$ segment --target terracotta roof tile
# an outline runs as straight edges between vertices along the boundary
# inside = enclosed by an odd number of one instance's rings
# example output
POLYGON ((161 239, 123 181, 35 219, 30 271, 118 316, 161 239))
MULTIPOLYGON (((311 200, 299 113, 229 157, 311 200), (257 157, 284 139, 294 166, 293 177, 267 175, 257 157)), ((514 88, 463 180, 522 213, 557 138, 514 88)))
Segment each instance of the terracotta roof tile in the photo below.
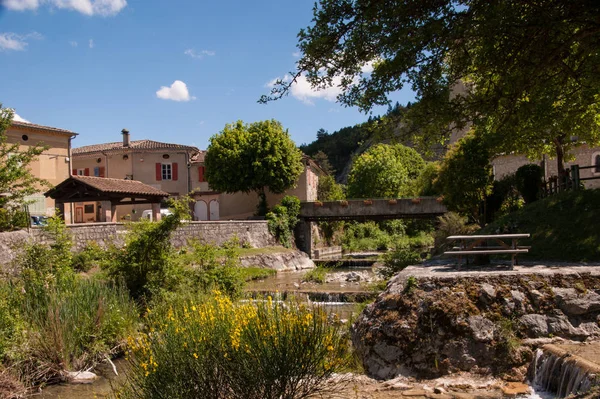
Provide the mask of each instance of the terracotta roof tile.
POLYGON ((205 159, 205 157, 206 151, 200 150, 202 151, 200 151, 192 156, 190 160, 190 161, 192 164, 197 163, 203 163, 205 159))
POLYGON ((199 149, 195 147, 171 143, 166 143, 149 140, 132 140, 129 147, 124 147, 122 141, 118 142, 104 143, 80 147, 72 149, 72 156, 90 154, 102 152, 119 152, 133 149, 134 150, 185 150, 193 152, 199 152, 199 149))
POLYGON ((136 195, 169 196, 169 193, 163 191, 143 183, 139 181, 97 177, 87 176, 71 176, 70 178, 83 183, 104 192, 119 193, 132 194, 136 195))
POLYGON ((77 133, 64 129, 57 128, 48 126, 40 125, 27 122, 15 121, 14 120, 10 123, 12 127, 18 127, 27 128, 35 130, 41 130, 67 134, 72 135, 77 135, 77 133))

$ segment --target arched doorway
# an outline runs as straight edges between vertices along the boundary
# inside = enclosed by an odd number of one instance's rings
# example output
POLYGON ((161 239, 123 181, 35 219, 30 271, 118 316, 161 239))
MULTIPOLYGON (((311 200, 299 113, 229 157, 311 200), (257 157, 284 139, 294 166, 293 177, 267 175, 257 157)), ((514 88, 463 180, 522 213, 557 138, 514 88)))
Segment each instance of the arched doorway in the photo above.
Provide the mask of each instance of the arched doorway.
POLYGON ((216 200, 212 200, 210 203, 210 219, 211 221, 215 221, 219 220, 219 202, 216 200))
POLYGON ((195 220, 200 221, 204 221, 208 220, 207 204, 203 200, 199 200, 195 203, 194 210, 195 216, 195 220))

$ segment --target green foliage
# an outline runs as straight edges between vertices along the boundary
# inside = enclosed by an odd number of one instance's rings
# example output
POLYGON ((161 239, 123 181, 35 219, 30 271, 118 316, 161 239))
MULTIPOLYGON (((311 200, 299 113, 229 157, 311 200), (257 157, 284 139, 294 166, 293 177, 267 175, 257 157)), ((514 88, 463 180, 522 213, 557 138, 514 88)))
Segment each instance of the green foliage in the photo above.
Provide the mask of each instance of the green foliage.
MULTIPOLYGON (((332 166, 327 155, 327 154, 320 150, 319 149, 312 157, 326 174, 329 175, 333 175, 335 171, 332 166)), ((317 132, 317 137, 319 137, 318 133, 317 132)))
POLYGON ((273 269, 268 269, 257 267, 244 267, 240 268, 240 272, 241 278, 245 281, 262 280, 269 277, 276 275, 277 271, 273 269))
POLYGON ((100 266, 111 260, 111 251, 104 249, 94 241, 89 241, 86 245, 80 252, 74 254, 72 260, 72 265, 75 271, 82 272, 87 272, 95 266, 100 266))
POLYGON ((434 183, 437 178, 439 171, 439 167, 438 163, 434 162, 427 162, 424 167, 420 175, 416 179, 412 181, 410 192, 412 196, 436 196, 441 193, 435 187, 434 183))
POLYGON ((418 280, 413 276, 408 276, 403 292, 406 294, 411 294, 418 286, 418 280))
MULTIPOLYGON (((181 223, 189 209, 184 206, 177 206, 173 208, 173 214, 165 216, 158 222, 143 220, 129 225, 130 229, 125 239, 125 246, 114 254, 114 261, 106 266, 108 275, 116 280, 123 280, 135 300, 148 298, 162 290, 174 290, 180 283, 182 278, 181 269, 177 263, 173 261, 174 257, 174 251, 170 243, 171 234, 181 223)), ((187 203, 188 199, 181 201, 187 203)))
POLYGON ((480 208, 487 195, 491 193, 493 181, 492 168, 489 162, 490 156, 488 148, 481 138, 474 135, 468 135, 458 141, 446 155, 440 167, 439 174, 435 184, 444 197, 444 202, 449 209, 467 215, 474 221, 482 223, 481 217, 482 213, 480 208))
POLYGON ((285 248, 290 248, 293 244, 293 233, 295 227, 299 221, 300 205, 300 201, 297 197, 291 196, 285 196, 281 201, 279 205, 277 205, 266 215, 268 223, 269 230, 285 248))
POLYGON ((492 192, 487 196, 485 201, 486 207, 486 214, 485 218, 488 223, 496 219, 501 216, 519 209, 523 206, 523 201, 517 189, 515 175, 511 174, 503 177, 501 180, 493 182, 492 192))
POLYGON ((0 102, 0 193, 3 193, 0 197, 0 229, 10 230, 15 228, 29 226, 29 221, 23 212, 23 206, 27 204, 26 196, 39 192, 41 188, 48 186, 48 182, 33 175, 29 166, 46 148, 42 146, 31 146, 21 150, 19 143, 8 143, 6 131, 11 125, 14 113, 12 109, 2 107, 0 102))
POLYGON ((394 198, 409 195, 411 182, 417 179, 425 166, 423 159, 415 150, 400 144, 391 145, 379 144, 370 148, 355 160, 348 179, 348 198, 386 198, 394 198))
POLYGON ((600 53, 596 52, 599 35, 595 21, 600 9, 586 0, 545 0, 537 2, 424 0, 419 2, 396 1, 376 3, 339 0, 320 0, 313 9, 313 24, 298 33, 301 57, 296 64, 298 70, 290 74, 292 78, 278 81, 270 95, 261 97, 263 102, 279 98, 287 93, 296 77, 303 76, 315 88, 337 86, 341 93, 337 100, 348 106, 357 106, 363 110, 389 103, 389 94, 398 91, 408 84, 416 94, 417 104, 409 109, 401 127, 409 133, 417 130, 432 143, 445 141, 452 132, 472 122, 476 130, 492 140, 497 153, 520 152, 539 159, 541 154, 555 154, 561 171, 564 157, 573 146, 586 142, 590 145, 600 144, 600 122, 598 118, 600 88, 596 65, 600 64, 600 53), (371 73, 360 73, 365 66, 372 68, 371 73), (579 140, 569 141, 570 136, 577 136, 579 140))
POLYGON ((446 240, 448 236, 457 235, 468 235, 479 229, 479 225, 469 224, 469 219, 454 212, 449 212, 438 218, 438 224, 434 234, 435 243, 434 244, 436 252, 440 253, 444 251, 448 244, 446 240))
POLYGON ((241 271, 238 252, 238 248, 233 246, 229 245, 224 248, 219 248, 209 244, 205 244, 198 241, 193 241, 189 243, 189 248, 184 257, 180 257, 180 263, 187 267, 182 272, 183 279, 180 284, 178 291, 206 293, 216 289, 222 291, 232 298, 236 298, 242 295, 246 276, 241 271))
POLYGON ((19 347, 13 347, 10 356, 11 362, 23 380, 30 384, 38 384, 42 382, 56 382, 62 380, 64 370, 83 370, 89 368, 109 354, 114 353, 124 341, 126 337, 137 329, 138 311, 124 287, 95 280, 75 279, 69 285, 48 287, 41 297, 27 291, 12 290, 13 300, 18 304, 21 317, 28 327, 24 340, 19 347))
POLYGON ((531 203, 539 199, 541 195, 541 187, 543 175, 542 169, 539 165, 533 164, 527 164, 529 165, 524 165, 517 169, 515 176, 517 189, 527 204, 531 203))
POLYGON ((234 303, 218 293, 212 298, 197 300, 187 297, 179 298, 152 311, 147 320, 148 330, 139 337, 131 339, 128 352, 131 366, 127 382, 118 394, 120 398, 130 399, 135 398, 236 398, 253 399, 306 398, 325 390, 324 382, 344 364, 345 340, 338 327, 329 324, 327 314, 321 309, 292 304, 286 306, 272 302, 271 298, 264 302, 234 303))
POLYGON ((331 271, 329 268, 323 267, 316 267, 309 270, 302 276, 302 281, 307 282, 313 282, 318 284, 322 284, 326 282, 326 278, 327 274, 331 271))
POLYGON ((412 265, 416 265, 422 262, 421 253, 415 250, 408 248, 402 248, 384 254, 384 266, 380 270, 381 275, 386 278, 390 278, 397 273, 403 270, 408 266, 412 265))
POLYGON ((524 207, 515 212, 505 215, 487 226, 482 230, 482 234, 521 233, 530 233, 532 238, 521 240, 518 244, 531 246, 529 253, 522 256, 538 260, 585 261, 600 261, 600 232, 595 224, 588 221, 593 220, 600 220, 600 189, 567 192, 539 200, 524 207))
POLYGON ((228 124, 219 134, 212 137, 205 156, 206 174, 207 181, 212 189, 230 193, 241 191, 246 193, 253 191, 261 195, 261 206, 259 215, 264 215, 266 211, 266 200, 264 196, 265 187, 272 193, 280 194, 294 186, 303 169, 301 160, 302 155, 280 123, 274 120, 269 120, 246 124, 241 121, 232 124, 228 124))
POLYGON ((344 193, 343 186, 337 183, 336 182, 334 177, 329 175, 324 175, 319 178, 317 193, 317 197, 319 201, 333 201, 342 200, 346 198, 344 193))

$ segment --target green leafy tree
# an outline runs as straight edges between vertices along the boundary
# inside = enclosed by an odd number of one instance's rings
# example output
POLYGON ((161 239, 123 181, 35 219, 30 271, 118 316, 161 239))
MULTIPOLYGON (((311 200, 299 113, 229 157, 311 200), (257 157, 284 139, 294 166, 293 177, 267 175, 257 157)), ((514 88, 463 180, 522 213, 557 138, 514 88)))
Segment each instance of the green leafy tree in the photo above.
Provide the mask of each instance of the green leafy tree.
POLYGON ((419 176, 425 165, 423 159, 415 150, 400 144, 391 145, 379 144, 372 147, 356 159, 354 163, 348 179, 348 198, 397 197, 410 194, 410 184, 419 176))
POLYGON ((600 122, 598 118, 600 91, 600 54, 598 50, 600 3, 587 0, 496 1, 480 0, 427 0, 417 1, 395 0, 384 2, 369 0, 321 0, 315 5, 313 25, 299 32, 299 47, 302 53, 291 79, 281 80, 263 102, 284 96, 298 77, 304 76, 314 88, 337 86, 342 90, 337 99, 343 104, 369 110, 375 105, 389 104, 388 94, 409 85, 416 94, 417 103, 406 113, 406 128, 417 127, 421 135, 432 141, 447 140, 453 129, 462 128, 470 121, 479 133, 489 136, 495 153, 515 151, 534 157, 547 154, 556 156, 560 173, 564 173, 564 160, 573 146, 585 142, 591 145, 600 144, 600 122))
POLYGON ((277 120, 267 120, 244 125, 242 121, 227 125, 220 133, 212 137, 205 157, 206 177, 209 184, 212 189, 229 193, 240 192, 256 192, 260 197, 259 214, 264 215, 267 209, 266 204, 266 190, 279 195, 294 186, 303 169, 301 160, 302 154, 291 139, 288 133, 277 120))
POLYGON ((346 198, 344 193, 343 186, 337 183, 336 182, 334 177, 329 175, 324 175, 319 178, 317 193, 317 197, 319 201, 333 201, 342 200, 346 198))
POLYGON ((46 148, 41 146, 30 146, 26 148, 21 148, 19 143, 9 143, 6 131, 11 125, 14 113, 12 109, 8 108, 2 108, 2 104, 0 104, 0 194, 0 207, 2 219, 2 228, 6 229, 10 229, 13 225, 12 221, 19 218, 19 211, 27 204, 26 197, 40 191, 41 188, 48 186, 48 182, 33 175, 29 167, 46 148))
POLYGON ((483 224, 483 213, 480 208, 487 195, 491 193, 493 185, 492 167, 489 162, 490 157, 489 150, 483 141, 473 134, 469 134, 458 141, 447 153, 441 164, 435 184, 444 197, 444 203, 452 210, 468 216, 473 220, 483 224))

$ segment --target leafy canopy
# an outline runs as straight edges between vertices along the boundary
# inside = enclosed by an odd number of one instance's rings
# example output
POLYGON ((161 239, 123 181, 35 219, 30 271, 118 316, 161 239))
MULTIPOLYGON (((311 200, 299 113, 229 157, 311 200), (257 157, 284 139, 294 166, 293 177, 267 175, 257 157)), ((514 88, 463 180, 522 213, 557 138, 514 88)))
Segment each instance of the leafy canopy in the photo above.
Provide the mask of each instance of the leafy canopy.
POLYGON ((433 142, 447 140, 453 129, 460 129, 471 123, 479 134, 487 137, 495 153, 515 151, 534 157, 555 153, 561 168, 563 158, 572 146, 584 141, 592 145, 600 144, 600 53, 597 46, 600 39, 600 2, 587 0, 541 0, 536 2, 508 0, 423 0, 419 1, 395 0, 384 2, 373 0, 320 0, 315 6, 313 24, 299 33, 299 47, 302 54, 292 78, 280 81, 269 95, 260 99, 264 102, 284 96, 298 77, 304 76, 314 88, 337 86, 342 90, 338 98, 341 103, 368 111, 374 106, 389 103, 388 95, 408 85, 416 94, 417 103, 406 113, 405 128, 418 127, 421 134, 433 142))
POLYGON ((480 138, 473 134, 469 134, 458 141, 446 155, 441 164, 435 184, 444 197, 444 202, 449 209, 469 216, 472 220, 481 222, 482 213, 480 209, 482 203, 492 191, 493 183, 492 167, 489 162, 489 150, 480 138))
POLYGON ((205 157, 206 177, 211 189, 232 193, 240 191, 264 193, 265 188, 277 195, 294 186, 303 169, 301 160, 303 155, 291 139, 288 133, 277 120, 268 120, 246 124, 241 121, 226 125, 220 133, 212 137, 205 157))
POLYGON ((425 166, 424 160, 414 149, 398 144, 393 145, 379 144, 372 147, 356 159, 354 163, 348 179, 348 198, 394 198, 411 194, 411 182, 419 176, 425 166))

